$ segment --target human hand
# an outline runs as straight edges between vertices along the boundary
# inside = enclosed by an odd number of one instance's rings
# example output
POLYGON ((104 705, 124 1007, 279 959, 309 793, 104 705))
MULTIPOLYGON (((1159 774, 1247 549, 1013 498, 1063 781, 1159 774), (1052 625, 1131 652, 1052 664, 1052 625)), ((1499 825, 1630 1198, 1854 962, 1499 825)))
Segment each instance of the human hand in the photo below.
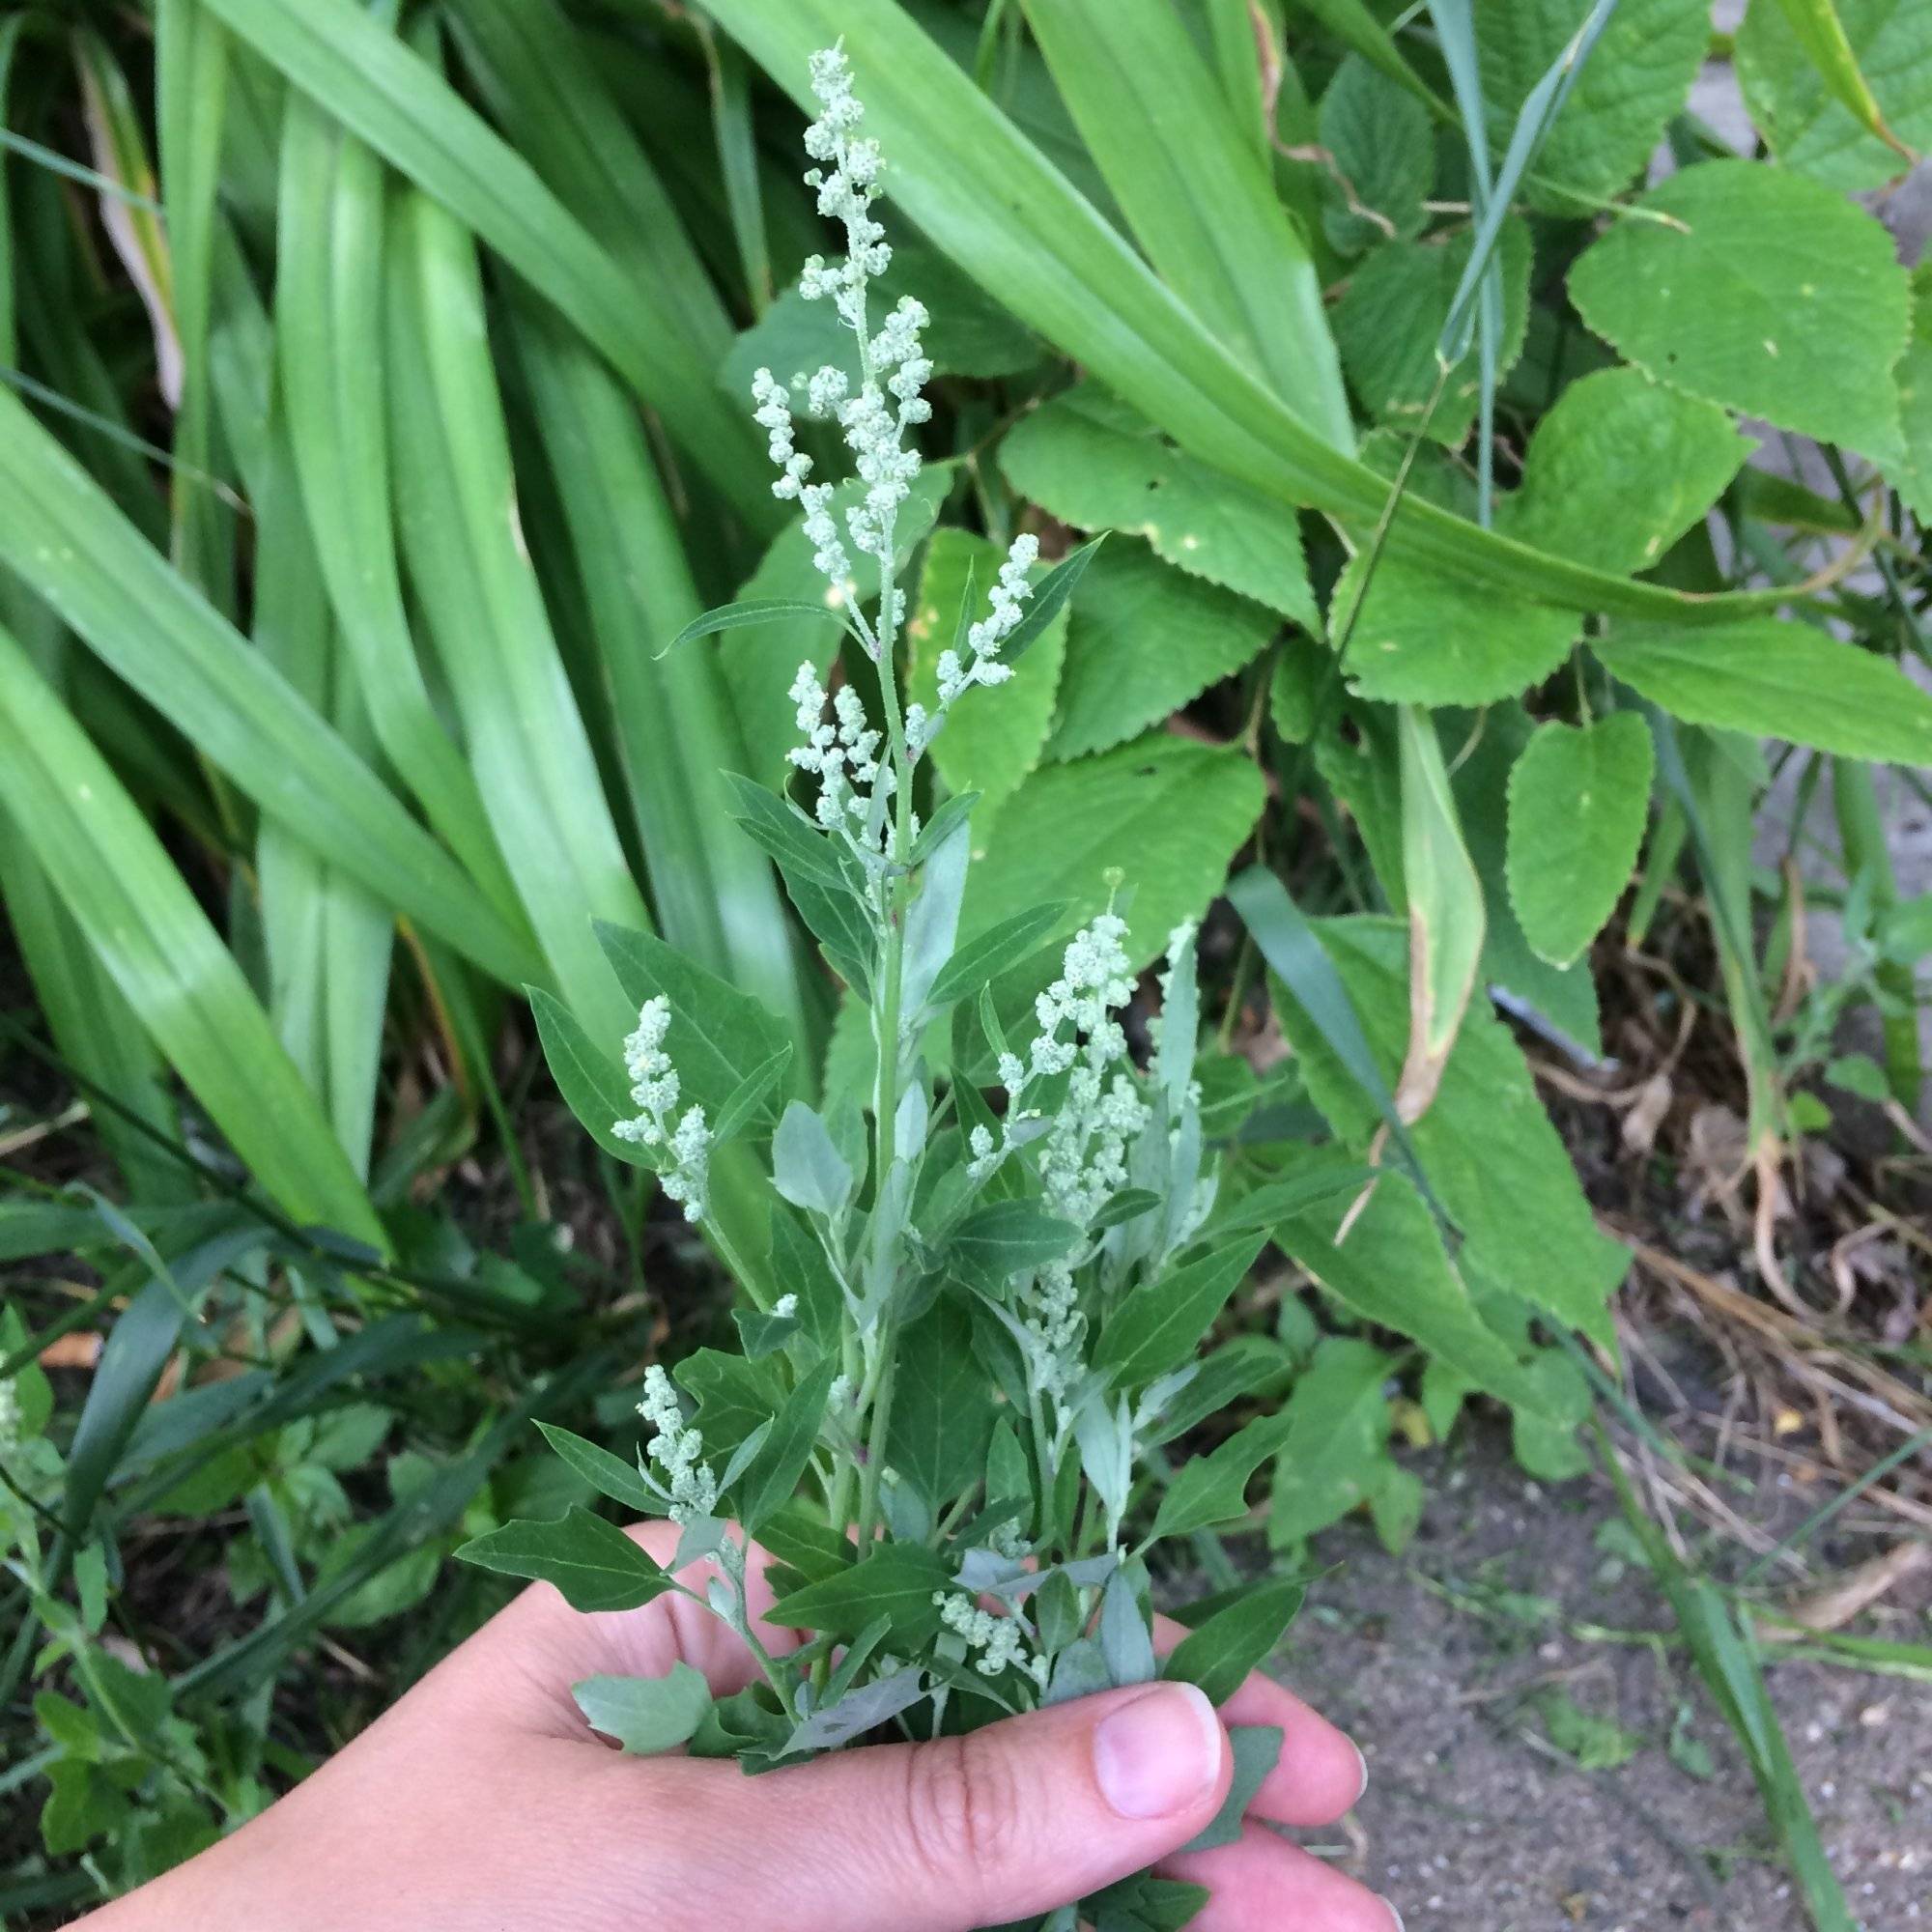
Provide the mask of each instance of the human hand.
MULTIPOLYGON (((356 1740, 259 1818, 185 1865, 79 1922, 86 1932, 141 1932, 188 1924, 209 1932, 711 1932, 719 1926, 807 1932, 963 1932, 1032 1917, 1150 1865, 1212 1889, 1199 1932, 1389 1932, 1401 1919, 1384 1901, 1265 1828, 1332 1824, 1360 1796, 1362 1760, 1347 1737, 1271 1681, 1253 1676, 1222 1712, 1231 1722, 1281 1726, 1284 1746, 1237 1841, 1208 1853, 1178 1854, 1217 1813, 1231 1781, 1230 1750, 1220 1719, 1193 1686, 1159 1684, 1109 1691, 1001 1721, 960 1739, 857 1748, 749 1778, 730 1761, 621 1755, 588 1732, 570 1687, 591 1675, 663 1676, 680 1660, 703 1673, 719 1695, 742 1690, 757 1672, 749 1650, 692 1598, 670 1592, 635 1612, 580 1615, 548 1584, 531 1585, 356 1740)), ((661 1562, 671 1560, 677 1530, 656 1522, 630 1532, 661 1562)), ((759 1637, 775 1655, 792 1646, 793 1633, 760 1624, 759 1637)), ((747 1585, 754 1612, 772 1600, 755 1573, 747 1585)), ((701 1592, 704 1564, 681 1574, 701 1592)))

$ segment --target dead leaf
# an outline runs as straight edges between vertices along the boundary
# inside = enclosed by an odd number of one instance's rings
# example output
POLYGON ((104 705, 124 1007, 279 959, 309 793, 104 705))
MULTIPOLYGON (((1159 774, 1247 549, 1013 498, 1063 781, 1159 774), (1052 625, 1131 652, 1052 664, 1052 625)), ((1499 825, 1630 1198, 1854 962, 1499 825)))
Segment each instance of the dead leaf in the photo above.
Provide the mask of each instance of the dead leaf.
POLYGON ((1890 1550, 1853 1568, 1828 1588, 1794 1602, 1780 1611, 1776 1620, 1758 1618, 1756 1634, 1765 1642, 1801 1640, 1805 1634, 1835 1631, 1848 1624, 1890 1591, 1900 1581, 1932 1564, 1932 1544, 1917 1540, 1894 1546, 1890 1550))

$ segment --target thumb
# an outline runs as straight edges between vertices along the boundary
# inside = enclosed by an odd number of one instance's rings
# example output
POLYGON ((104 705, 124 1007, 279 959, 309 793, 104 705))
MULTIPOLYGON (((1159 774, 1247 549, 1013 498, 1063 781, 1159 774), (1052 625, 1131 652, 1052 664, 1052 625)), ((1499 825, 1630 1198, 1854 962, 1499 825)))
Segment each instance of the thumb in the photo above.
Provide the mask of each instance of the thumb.
POLYGON ((1155 1862, 1191 1839, 1214 1817, 1233 1775, 1227 1737, 1208 1697, 1192 1684, 1150 1684, 1075 1700, 927 1744, 862 1748, 742 1785, 720 1836, 743 1834, 748 1857, 739 1871, 766 1873, 779 1894, 743 1914, 742 1922, 781 1922, 799 1932, 955 1932, 1015 1920, 1067 1903, 1155 1862))

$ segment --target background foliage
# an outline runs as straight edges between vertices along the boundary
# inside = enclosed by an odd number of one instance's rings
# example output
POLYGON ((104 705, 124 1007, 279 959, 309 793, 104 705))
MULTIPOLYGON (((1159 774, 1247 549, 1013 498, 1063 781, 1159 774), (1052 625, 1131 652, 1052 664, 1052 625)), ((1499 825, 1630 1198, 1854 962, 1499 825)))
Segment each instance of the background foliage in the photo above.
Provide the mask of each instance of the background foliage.
MULTIPOLYGON (((1898 898, 1872 768, 1932 766, 1918 519, 1932 515, 1932 298, 1857 201, 1932 136, 1932 15, 1913 6, 1753 0, 1734 58, 1763 151, 1739 158, 1684 111, 1712 35, 1701 0, 1501 0, 1416 9, 1273 0, 159 0, 14 10, 0 24, 5 185, 0 264, 0 885, 14 937, 0 1375, 11 1378, 3 1790, 39 1796, 0 1907, 38 1912, 137 1882, 269 1800, 495 1605, 496 1585, 442 1564, 463 1536, 584 1499, 533 1453, 533 1413, 617 1432, 640 1361, 729 1333, 697 1245, 549 1106, 525 987, 554 1000, 611 1054, 636 1015, 592 922, 659 934, 763 1005, 809 1097, 852 1087, 866 1037, 736 810, 728 774, 781 780, 797 663, 832 667, 839 627, 814 611, 662 653, 695 612, 736 596, 820 599, 749 419, 750 371, 812 367, 838 347, 787 287, 820 234, 791 161, 809 51, 842 35, 887 151, 903 242, 888 283, 927 302, 939 385, 907 667, 918 696, 963 586, 1023 525, 1057 552, 1114 533, 1014 684, 971 695, 933 754, 944 787, 984 793, 960 937, 1052 901, 1069 932, 1125 878, 1134 965, 1209 908, 1207 1114, 1254 1185, 1314 1161, 1386 1160, 1344 1241, 1345 1196, 1269 1225, 1273 1247, 1326 1293, 1237 1301, 1242 1399, 1285 1402, 1285 1443, 1252 1494, 1277 1558, 1358 1505, 1399 1543, 1420 1499, 1389 1438, 1412 1394, 1439 1435, 1475 1391, 1505 1403, 1525 1466, 1575 1474, 1590 1391, 1570 1336, 1605 1346, 1626 1251, 1601 1234, 1525 1065, 1523 1041, 1588 1069, 1605 1049, 1591 947, 1621 906, 1626 940, 1687 920, 1740 1045, 1760 1198, 1836 1093, 1916 1108, 1926 902, 1898 898), (1776 771, 1840 859, 1851 971, 1836 992, 1779 997, 1809 891, 1757 866, 1753 812, 1776 771), (1876 1009, 1880 1057, 1838 1058, 1832 1025, 1849 1002, 1876 1009), (85 1375, 62 1342, 105 1335, 85 1375)), ((742 1254, 766 1241, 720 1161, 716 1211, 742 1254)), ((1760 1239, 1767 1291, 1798 1264, 1760 1239)))

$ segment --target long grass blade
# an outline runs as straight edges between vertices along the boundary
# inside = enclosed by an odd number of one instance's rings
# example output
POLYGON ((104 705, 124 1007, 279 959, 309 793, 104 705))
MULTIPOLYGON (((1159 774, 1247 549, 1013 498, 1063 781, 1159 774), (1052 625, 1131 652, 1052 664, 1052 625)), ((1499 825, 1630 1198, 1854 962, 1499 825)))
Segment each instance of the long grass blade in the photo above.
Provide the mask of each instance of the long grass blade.
POLYGON ((1249 368, 1266 380, 1301 421, 1344 455, 1354 451, 1352 421, 1312 257, 1276 197, 1270 175, 1168 0, 1027 0, 1027 17, 1083 136, 1154 267, 1208 327, 1249 368))
POLYGON ((496 837, 565 1002, 592 1033, 614 1045, 635 1023, 591 931, 593 917, 635 927, 650 922, 628 867, 519 528, 506 429, 490 354, 479 271, 470 237, 443 208, 417 189, 398 198, 389 239, 388 316, 389 393, 406 559, 458 707, 473 765, 493 777, 484 798, 496 837))
POLYGON ((761 448, 745 416, 722 396, 709 366, 655 281, 627 274, 561 204, 529 164, 457 96, 442 76, 349 0, 205 0, 226 23, 299 88, 443 206, 563 312, 614 365, 753 530, 774 531, 780 523, 761 448))
POLYGON ((75 921, 155 1039, 273 1201, 298 1221, 326 1224, 383 1251, 386 1238, 344 1152, 242 975, 158 840, 115 776, 11 634, 0 632, 0 798, 40 864, 57 883, 75 921))
POLYGON ((526 943, 498 916, 456 865, 327 724, 128 524, 96 483, 10 393, 0 388, 0 555, 67 620, 107 665, 166 716, 241 787, 396 910, 437 931, 497 978, 518 984, 539 971, 526 943))

